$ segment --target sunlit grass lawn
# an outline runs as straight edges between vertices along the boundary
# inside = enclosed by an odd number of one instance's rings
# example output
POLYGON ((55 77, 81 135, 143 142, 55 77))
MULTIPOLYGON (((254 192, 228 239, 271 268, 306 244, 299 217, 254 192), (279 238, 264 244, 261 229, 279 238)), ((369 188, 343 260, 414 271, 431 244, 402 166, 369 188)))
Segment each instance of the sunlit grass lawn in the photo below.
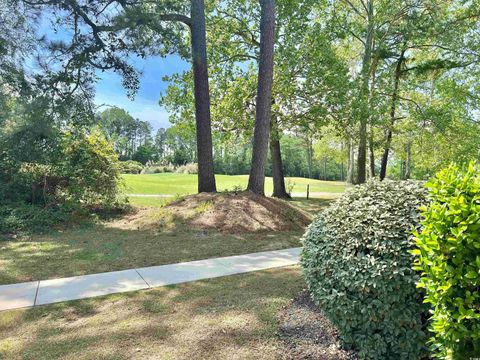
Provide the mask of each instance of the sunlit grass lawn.
POLYGON ((287 267, 178 285, 103 297, 4 312, 0 312, 0 359, 11 359, 152 359, 281 359, 283 345, 277 336, 278 328, 277 314, 280 308, 286 305, 305 285, 298 267, 287 267))
POLYGON ((56 231, 43 235, 31 235, 12 240, 0 241, 0 284, 12 283, 72 276, 173 263, 256 252, 274 250, 300 246, 301 231, 277 232, 271 233, 225 234, 216 232, 196 231, 179 227, 172 231, 155 232, 150 230, 124 229, 112 228, 99 224, 96 225, 73 227, 63 231, 56 231))
MULTIPOLYGON (((154 194, 177 195, 193 194, 197 192, 197 175, 193 174, 185 174, 163 173, 161 174, 126 174, 122 175, 125 181, 125 192, 129 194, 154 194)), ((286 178, 287 185, 293 183, 293 193, 305 193, 308 183, 312 192, 342 193, 345 189, 345 183, 341 182, 327 181, 295 177, 286 178)), ((217 187, 219 191, 231 190, 237 187, 241 189, 245 189, 248 181, 248 175, 216 175, 217 187)), ((272 178, 266 178, 266 194, 271 194, 273 190, 272 178)))
MULTIPOLYGON (((71 224, 67 227, 44 234, 37 234, 20 236, 14 239, 0 239, 0 284, 13 283, 63 277, 173 263, 249 253, 297 247, 301 245, 300 240, 303 230, 277 232, 240 233, 236 234, 191 229, 181 222, 173 220, 167 228, 160 226, 156 228, 137 228, 127 215, 111 221, 80 225, 71 224)), ((327 199, 297 199, 290 203, 313 215, 329 203, 327 199)), ((156 215, 163 209, 153 210, 141 210, 141 218, 148 222, 151 217, 156 224, 156 215)), ((169 200, 156 198, 140 198, 144 200, 154 202, 159 206, 169 200)))

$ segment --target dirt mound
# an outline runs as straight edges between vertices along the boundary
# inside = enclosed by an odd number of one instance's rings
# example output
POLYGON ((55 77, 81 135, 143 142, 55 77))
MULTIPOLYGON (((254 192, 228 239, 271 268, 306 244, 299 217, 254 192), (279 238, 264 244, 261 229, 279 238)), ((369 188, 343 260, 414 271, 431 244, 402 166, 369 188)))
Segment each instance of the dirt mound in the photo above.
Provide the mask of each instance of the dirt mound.
POLYGON ((285 201, 277 199, 259 196, 249 192, 241 192, 237 193, 219 193, 215 194, 203 193, 182 198, 167 205, 163 208, 177 218, 183 219, 187 225, 197 229, 212 230, 228 233, 236 233, 270 231, 281 231, 300 230, 310 223, 311 219, 310 215, 285 201))
POLYGON ((341 348, 337 330, 316 305, 312 301, 307 291, 304 291, 292 301, 292 303, 281 311, 278 316, 280 327, 279 335, 285 345, 285 349, 282 358, 296 360, 302 359, 337 360, 354 360, 358 358, 355 353, 351 351, 346 351, 341 348))

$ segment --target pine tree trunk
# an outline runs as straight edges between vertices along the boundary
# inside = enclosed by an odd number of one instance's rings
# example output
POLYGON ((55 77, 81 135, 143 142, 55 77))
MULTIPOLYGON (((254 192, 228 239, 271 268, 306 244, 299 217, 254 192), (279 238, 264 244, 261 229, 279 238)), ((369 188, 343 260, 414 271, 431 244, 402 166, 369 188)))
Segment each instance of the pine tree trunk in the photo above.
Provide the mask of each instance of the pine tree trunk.
POLYGON ((273 79, 273 65, 275 26, 275 0, 260 0, 261 11, 260 30, 260 51, 259 70, 256 105, 256 114, 253 143, 251 167, 247 189, 259 195, 264 195, 265 172, 265 168, 268 152, 271 115, 272 87, 273 79))
POLYGON ((376 175, 375 172, 375 158, 374 151, 373 136, 372 129, 370 129, 369 144, 369 174, 370 178, 374 179, 376 175))
POLYGON ((373 0, 369 0, 367 4, 367 26, 365 40, 365 50, 362 62, 362 84, 361 95, 363 103, 361 105, 360 117, 359 138, 357 165, 357 183, 360 184, 364 183, 366 179, 366 169, 367 147, 367 127, 369 116, 369 109, 367 109, 369 102, 369 94, 370 92, 369 85, 373 40, 374 27, 373 18, 373 0))
POLYGON ((394 84, 391 103, 390 114, 390 125, 386 132, 386 136, 384 150, 381 163, 380 176, 380 180, 384 180, 386 176, 388 162, 388 158, 391 145, 393 132, 393 128, 395 123, 396 113, 396 106, 398 98, 398 92, 401 73, 401 67, 404 59, 404 55, 405 51, 402 51, 396 65, 394 79, 394 84))
POLYGON ((312 140, 309 138, 307 138, 307 158, 308 174, 308 178, 313 178, 312 174, 313 172, 313 147, 312 140))
POLYGON ((213 149, 211 127, 210 103, 206 45, 206 36, 204 0, 191 0, 191 41, 193 64, 194 86, 196 125, 197 150, 198 168, 198 192, 216 192, 216 186, 213 163, 213 149))
POLYGON ((348 138, 347 149, 348 154, 347 173, 347 177, 346 181, 349 185, 354 183, 354 165, 355 159, 353 139, 351 137, 349 140, 348 138))
POLYGON ((283 170, 283 165, 281 155, 280 138, 278 129, 277 124, 274 118, 272 118, 272 122, 270 138, 270 152, 272 160, 273 189, 273 193, 272 196, 274 197, 287 199, 292 197, 286 192, 285 180, 283 170))
POLYGON ((411 142, 409 141, 406 146, 406 155, 405 168, 404 179, 406 180, 410 179, 411 160, 411 142))

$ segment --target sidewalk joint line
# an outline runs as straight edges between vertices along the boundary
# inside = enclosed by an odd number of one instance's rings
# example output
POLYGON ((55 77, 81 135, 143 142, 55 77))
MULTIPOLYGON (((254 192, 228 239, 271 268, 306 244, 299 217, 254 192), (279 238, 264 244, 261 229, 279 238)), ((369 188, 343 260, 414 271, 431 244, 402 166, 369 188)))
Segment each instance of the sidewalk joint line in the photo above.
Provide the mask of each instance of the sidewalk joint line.
POLYGON ((36 306, 36 303, 39 289, 40 281, 41 280, 37 281, 37 286, 35 295, 34 302, 33 306, 36 306))
POLYGON ((148 287, 148 288, 152 288, 149 283, 145 280, 138 270, 136 268, 134 269, 140 277, 146 284, 148 287))

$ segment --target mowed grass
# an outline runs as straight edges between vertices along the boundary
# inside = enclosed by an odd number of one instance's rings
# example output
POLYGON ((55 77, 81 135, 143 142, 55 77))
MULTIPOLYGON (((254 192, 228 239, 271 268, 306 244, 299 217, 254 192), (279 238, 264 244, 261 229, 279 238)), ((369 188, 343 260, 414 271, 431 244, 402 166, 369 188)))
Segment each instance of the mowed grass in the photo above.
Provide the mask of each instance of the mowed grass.
POLYGON ((172 231, 155 232, 150 230, 120 229, 99 224, 97 225, 73 227, 63 231, 57 231, 42 235, 32 235, 13 240, 0 241, 0 284, 23 282, 120 270, 132 268, 167 264, 187 261, 296 247, 300 246, 301 231, 269 233, 227 234, 177 228, 172 231))
MULTIPOLYGON (((79 225, 70 224, 67 228, 54 230, 46 234, 38 234, 19 236, 14 239, 0 237, 0 284, 23 282, 120 270, 132 268, 167 264, 211 258, 282 249, 301 246, 300 240, 303 230, 228 234, 212 230, 192 229, 175 219, 171 219, 160 206, 169 200, 151 197, 151 201, 158 201, 158 209, 139 209, 140 220, 157 226, 142 228, 127 215, 108 221, 98 223, 79 225)), ((330 202, 327 199, 301 199, 292 201, 292 204, 314 215, 330 202)))
MULTIPOLYGON (((125 192, 128 194, 154 194, 177 195, 193 194, 197 192, 197 175, 191 174, 160 173, 162 174, 122 174, 125 184, 125 192)), ((345 190, 345 183, 341 182, 326 181, 296 177, 286 178, 287 187, 292 183, 294 193, 305 193, 307 188, 308 183, 310 186, 310 192, 319 192, 336 194, 341 193, 345 190)), ((232 190, 236 188, 245 189, 248 182, 248 175, 216 175, 217 189, 220 191, 232 190)), ((271 178, 266 178, 265 189, 267 195, 273 193, 273 184, 271 178)))
POLYGON ((277 314, 280 308, 286 305, 305 285, 298 267, 288 267, 263 271, 129 293, 4 312, 0 312, 0 359, 65 359, 228 359, 277 359, 282 357, 283 344, 277 335, 278 329, 277 314))

